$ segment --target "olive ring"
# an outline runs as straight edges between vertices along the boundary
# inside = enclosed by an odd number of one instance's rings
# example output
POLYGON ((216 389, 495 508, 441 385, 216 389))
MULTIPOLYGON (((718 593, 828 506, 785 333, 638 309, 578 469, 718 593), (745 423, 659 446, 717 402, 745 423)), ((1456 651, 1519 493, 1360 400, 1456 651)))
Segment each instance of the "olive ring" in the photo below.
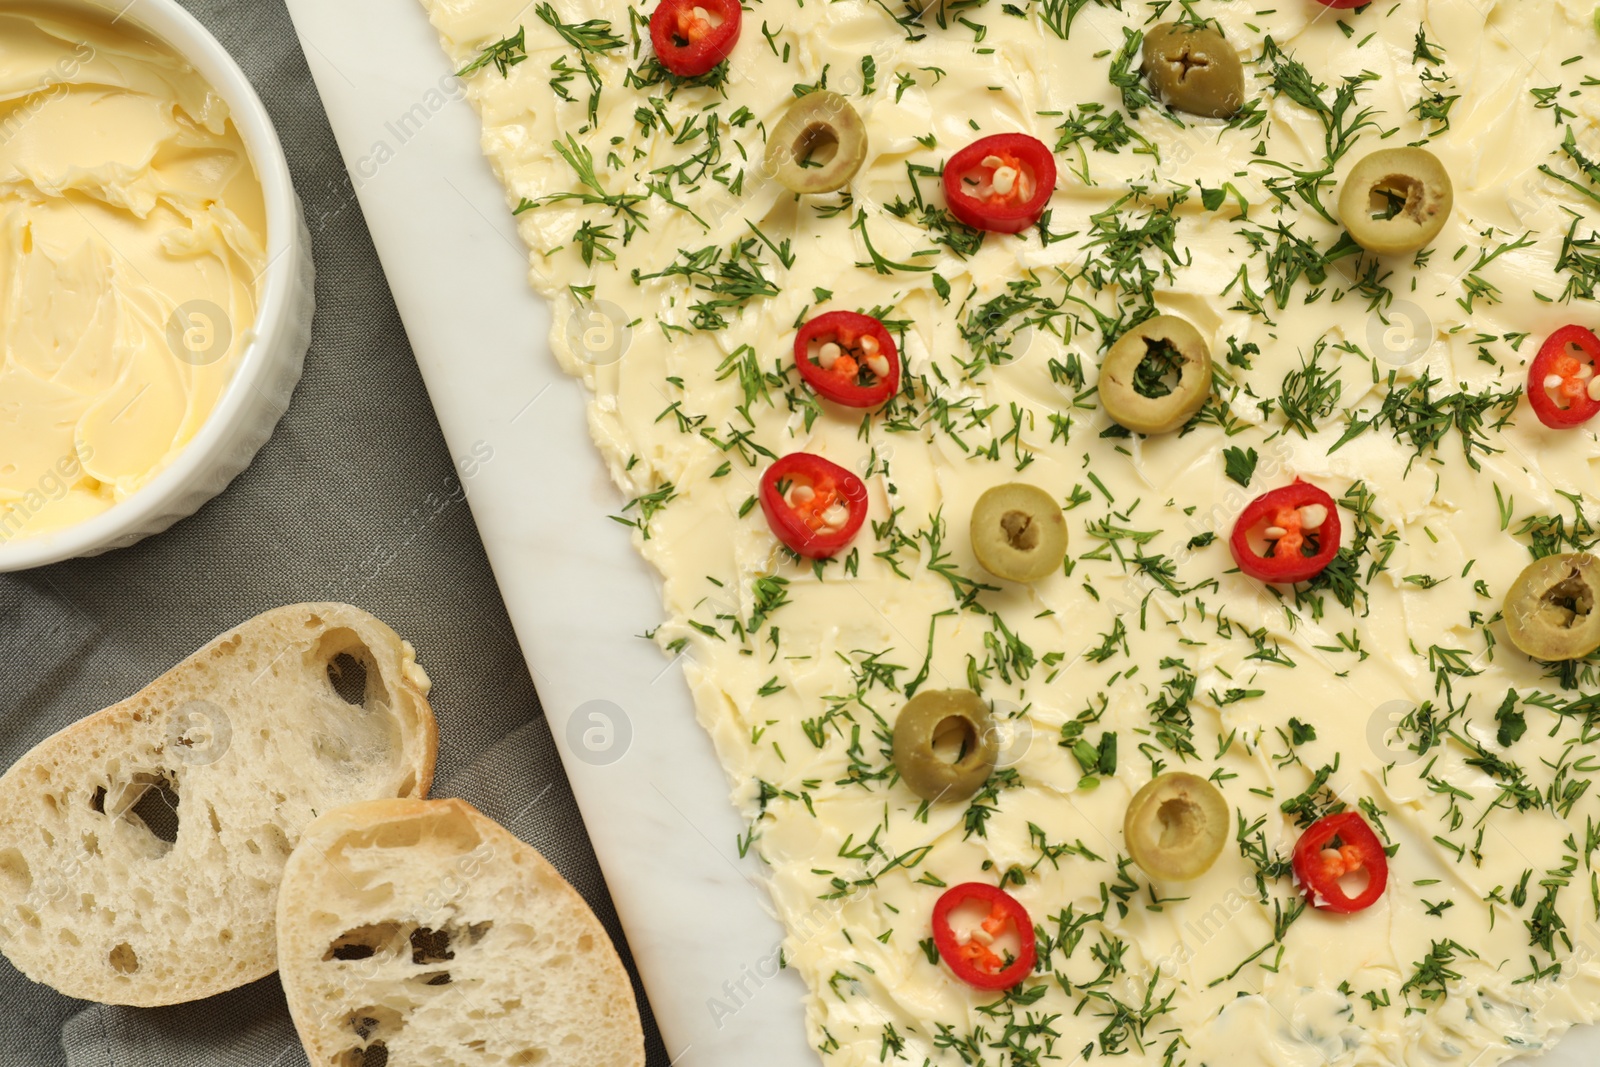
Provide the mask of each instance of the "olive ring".
POLYGON ((1146 32, 1142 50, 1143 66, 1157 93, 1168 107, 1204 117, 1227 119, 1237 114, 1243 105, 1245 88, 1243 69, 1237 50, 1215 28, 1197 28, 1162 22, 1146 32))
POLYGON ((798 194, 815 194, 833 192, 846 187, 865 161, 868 144, 865 124, 856 110, 842 95, 821 89, 794 100, 769 136, 765 159, 767 172, 786 188, 798 194))
POLYGON ((1061 567, 1068 542, 1067 526, 1061 508, 1046 491, 1025 483, 1009 483, 989 488, 980 496, 973 510, 970 531, 972 547, 980 564, 994 577, 1019 582, 1033 582, 1048 576, 1061 567))
POLYGON ((1414 253, 1437 238, 1453 208, 1453 185, 1443 163, 1429 151, 1415 146, 1379 150, 1361 159, 1346 178, 1339 195, 1340 219, 1352 238, 1367 251, 1378 255, 1414 253))
POLYGON ((1132 858, 1147 874, 1160 879, 1187 881, 1201 876, 1215 863, 1230 833, 1230 810, 1220 791, 1209 780, 1183 772, 1168 772, 1153 779, 1135 794, 1125 814, 1124 827, 1126 844, 1132 858))
POLYGON ((1548 556, 1529 565, 1512 585, 1506 597, 1503 612, 1509 639, 1516 647, 1534 659, 1553 661, 1579 659, 1600 647, 1600 559, 1584 552, 1548 556))
POLYGON ((1129 330, 1112 346, 1103 362, 1098 390, 1103 409, 1117 424, 1140 434, 1159 434, 1179 429, 1204 406, 1212 391, 1212 360, 1208 345, 1193 325, 1175 316, 1158 315, 1129 330), (1170 370, 1178 373, 1177 383, 1170 385, 1160 382, 1170 370), (1146 373, 1153 364, 1155 374, 1146 373))
POLYGON ((917 796, 930 801, 967 799, 979 791, 992 773, 997 761, 999 744, 989 708, 972 690, 928 690, 917 693, 900 711, 893 730, 892 750, 895 766, 903 781, 917 796), (946 759, 941 750, 954 752, 955 760, 946 759))

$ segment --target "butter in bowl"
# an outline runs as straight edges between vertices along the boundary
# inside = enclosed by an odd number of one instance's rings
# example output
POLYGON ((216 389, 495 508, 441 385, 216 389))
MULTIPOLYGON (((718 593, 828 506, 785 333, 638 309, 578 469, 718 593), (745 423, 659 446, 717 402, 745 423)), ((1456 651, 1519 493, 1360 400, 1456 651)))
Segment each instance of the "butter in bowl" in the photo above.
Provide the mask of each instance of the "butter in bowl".
POLYGON ((243 73, 196 21, 170 0, 145 0, 124 15, 91 3, 0 4, 0 570, 13 570, 125 546, 191 513, 248 465, 287 407, 308 343, 312 303, 309 240, 276 133, 243 73))

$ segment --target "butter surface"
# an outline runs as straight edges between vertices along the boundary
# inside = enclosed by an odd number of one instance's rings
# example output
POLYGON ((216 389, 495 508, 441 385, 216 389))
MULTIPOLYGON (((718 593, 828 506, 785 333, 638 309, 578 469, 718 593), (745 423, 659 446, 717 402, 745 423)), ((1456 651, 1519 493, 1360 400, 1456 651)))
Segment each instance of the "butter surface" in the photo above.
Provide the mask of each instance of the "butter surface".
MULTIPOLYGON (((1496 614, 1511 583, 1560 526, 1568 549, 1594 539, 1596 434, 1544 430, 1519 392, 1542 338, 1569 321, 1593 325, 1593 273, 1595 189, 1560 148, 1568 128, 1594 159, 1599 69, 1588 3, 1427 0, 1335 12, 1308 0, 1256 6, 1198 1, 1244 56, 1254 123, 1175 122, 1147 102, 1132 116, 1111 67, 1135 34, 1179 5, 982 3, 899 26, 897 3, 751 4, 723 93, 654 83, 625 4, 556 5, 547 19, 511 0, 433 0, 431 14, 457 67, 522 29, 526 59, 469 77, 485 141, 532 252, 532 282, 554 305, 553 349, 594 390, 589 423, 662 580, 666 617, 656 639, 683 656, 700 718, 727 769, 789 934, 783 959, 807 980, 809 1034, 829 1064, 1119 1063, 1156 1065, 1487 1065, 1550 1046, 1571 1024, 1600 1015, 1599 887, 1593 662, 1553 671, 1511 648, 1496 614), (1338 89, 1357 78, 1333 130, 1353 142, 1318 194, 1331 213, 1343 174, 1376 148, 1425 141, 1454 178, 1456 211, 1426 257, 1327 257, 1342 231, 1293 186, 1325 164, 1338 89), (1221 373, 1212 413, 1181 436, 1118 437, 1093 396, 1101 355, 1130 307, 1183 316, 1207 338, 1221 373), (1061 172, 1048 229, 959 250, 918 220, 942 205, 937 168, 973 138, 1024 131, 1055 147, 1061 172), (1004 732, 1003 773, 976 802, 924 807, 891 773, 888 735, 908 688, 973 686, 993 703, 1004 732), (1340 498, 1345 546, 1358 547, 1356 595, 1269 589, 1236 573, 1226 542, 1247 501, 1301 476, 1340 498), (770 455, 815 451, 865 477, 873 508, 855 558, 816 570, 783 557, 751 498, 770 455), (1011 1002, 965 987, 922 948, 941 886, 1003 878, 1038 926, 1041 967, 1011 1002), (1239 824, 1220 861, 1192 884, 1154 884, 1127 861, 1121 818, 1132 793, 1163 768, 1216 776, 1239 824), (810 402, 791 365, 795 322, 831 308, 875 309, 900 332, 911 391, 874 416, 810 402), (1326 769, 1315 804, 1364 810, 1395 849, 1384 899, 1353 917, 1306 911, 1283 865, 1301 831, 1284 807, 1326 769), (824 79, 862 112, 872 146, 849 194, 798 201, 759 174, 765 137, 798 91, 824 79), (971 553, 965 523, 982 491, 1009 479, 1045 487, 1069 510, 1069 570, 1028 587, 988 579, 971 553), (1427 376, 1431 404, 1456 396, 1436 446, 1385 425, 1339 440, 1427 376), (1069 741, 1119 735, 1118 769, 1091 784, 1069 741), (603 19, 617 46, 579 53, 549 23, 603 19), (1257 454, 1248 489, 1227 476, 1227 448, 1257 454), (769 284, 736 291, 730 258, 769 284), (591 63, 602 86, 587 122, 590 92, 579 62, 591 63), (1070 37, 1045 25, 1072 9, 1070 37), (1527 731, 1502 746, 1508 715, 1527 731)), ((712 998, 713 1020, 740 1005, 712 998)))
POLYGON ((0 5, 0 540, 55 531, 101 513, 142 488, 188 444, 215 408, 251 335, 265 261, 266 227, 263 192, 225 103, 186 61, 128 24, 76 4, 0 5))

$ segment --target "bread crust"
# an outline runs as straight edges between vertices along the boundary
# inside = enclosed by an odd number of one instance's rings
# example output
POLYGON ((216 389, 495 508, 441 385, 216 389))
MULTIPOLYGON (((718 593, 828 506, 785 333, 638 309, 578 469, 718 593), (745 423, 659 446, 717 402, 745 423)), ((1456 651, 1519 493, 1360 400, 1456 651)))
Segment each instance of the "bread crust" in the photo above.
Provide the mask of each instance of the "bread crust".
POLYGON ((429 683, 408 643, 374 616, 347 604, 312 603, 275 608, 220 635, 133 695, 66 727, 36 745, 0 777, 0 950, 26 975, 75 998, 142 1007, 205 998, 264 977, 276 968, 276 895, 282 867, 303 829, 323 810, 375 796, 424 796, 432 782, 438 731, 427 697, 429 683))
POLYGON ((391 1067, 473 1065, 485 1067, 643 1067, 643 1033, 631 984, 610 939, 580 896, 542 856, 465 801, 392 799, 355 804, 323 815, 308 829, 286 867, 278 908, 280 974, 288 1004, 312 1067, 357 1067, 380 1060, 391 1067))

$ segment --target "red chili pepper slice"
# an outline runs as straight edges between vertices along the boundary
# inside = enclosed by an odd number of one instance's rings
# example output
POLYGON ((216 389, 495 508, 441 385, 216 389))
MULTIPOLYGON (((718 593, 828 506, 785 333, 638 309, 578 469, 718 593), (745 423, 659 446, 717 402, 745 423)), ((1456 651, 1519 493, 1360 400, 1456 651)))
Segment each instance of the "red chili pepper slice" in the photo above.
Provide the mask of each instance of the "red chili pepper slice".
POLYGON ((1600 369, 1600 337, 1588 329, 1577 325, 1568 325, 1551 334, 1530 365, 1527 394, 1534 412, 1545 426, 1556 429, 1573 428, 1586 422, 1600 411, 1600 404, 1591 391, 1600 369), (1579 358, 1568 350, 1576 347, 1586 358, 1579 358))
POLYGON ((1236 564, 1248 576, 1270 583, 1291 584, 1313 579, 1331 563, 1339 551, 1342 531, 1336 503, 1331 496, 1316 486, 1297 479, 1294 483, 1266 493, 1250 503, 1241 514, 1232 532, 1230 545, 1236 564), (1259 528, 1267 540, 1266 554, 1258 554, 1249 539, 1259 528), (1321 508, 1320 522, 1307 521, 1320 518, 1314 508, 1321 508))
POLYGON ((886 327, 875 317, 848 311, 833 311, 818 316, 805 323, 797 333, 794 344, 795 359, 802 378, 823 397, 845 406, 860 408, 876 407, 886 401, 899 387, 900 362, 896 347, 886 327))
POLYGON ((741 28, 742 10, 738 0, 661 0, 649 19, 651 35, 657 58, 668 71, 681 77, 696 77, 707 73, 728 57, 738 40, 741 28))
POLYGON ((974 142, 953 155, 943 171, 943 184, 949 211, 961 222, 974 228, 1003 233, 1019 233, 1038 221, 1056 185, 1056 163, 1047 145, 1032 136, 1014 133, 993 135, 974 142))
POLYGON ((1339 913, 1351 913, 1365 909, 1377 901, 1385 891, 1388 874, 1387 854, 1380 840, 1359 813, 1352 811, 1323 817, 1306 829, 1294 849, 1293 868, 1298 882, 1316 908, 1339 913), (1346 894, 1339 881, 1343 876, 1359 870, 1367 871, 1368 881, 1364 890, 1354 898, 1346 894))
POLYGON ((988 990, 1008 990, 1032 973, 1036 954, 1034 930, 1026 911, 1015 898, 994 886, 973 882, 954 886, 941 895, 934 908, 932 918, 933 937, 940 956, 958 978, 976 988, 988 990), (969 902, 989 905, 989 914, 965 941, 960 940, 950 921, 951 914, 959 907, 969 902), (1003 933, 1007 924, 1011 924, 1019 943, 1018 955, 1008 963, 991 948, 992 941, 1003 933))
POLYGON ((864 483, 853 473, 818 456, 797 451, 774 462, 762 476, 759 497, 762 510, 774 534, 790 549, 804 558, 828 559, 849 545, 865 521, 867 510, 867 492, 864 483))

